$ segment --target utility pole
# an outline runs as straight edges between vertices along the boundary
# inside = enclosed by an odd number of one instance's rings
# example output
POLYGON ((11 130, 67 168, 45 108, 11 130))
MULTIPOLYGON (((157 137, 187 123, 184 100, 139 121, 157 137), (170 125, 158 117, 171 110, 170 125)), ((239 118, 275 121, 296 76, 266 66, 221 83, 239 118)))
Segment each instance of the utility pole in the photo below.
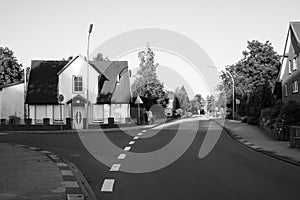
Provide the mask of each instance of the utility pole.
POLYGON ((88 129, 89 119, 89 51, 90 39, 90 35, 92 31, 93 25, 94 24, 90 24, 88 34, 87 52, 87 78, 86 83, 87 91, 86 89, 87 93, 87 97, 86 114, 86 129, 88 129))
POLYGON ((235 85, 233 76, 232 75, 229 71, 226 71, 229 75, 231 77, 232 83, 232 89, 233 93, 232 91, 233 97, 233 105, 232 103, 233 111, 233 119, 235 119, 235 105, 234 107, 235 102, 235 98, 234 93, 235 95, 235 88, 234 90, 235 85))

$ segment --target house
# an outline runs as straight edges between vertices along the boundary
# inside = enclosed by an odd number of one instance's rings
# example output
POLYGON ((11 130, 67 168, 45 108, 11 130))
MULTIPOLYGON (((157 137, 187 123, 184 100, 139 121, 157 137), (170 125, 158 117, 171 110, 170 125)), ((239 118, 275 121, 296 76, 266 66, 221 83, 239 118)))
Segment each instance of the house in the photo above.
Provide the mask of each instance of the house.
POLYGON ((0 87, 0 117, 3 124, 6 120, 6 124, 10 118, 13 117, 19 118, 21 120, 25 119, 24 118, 24 80, 19 82, 7 85, 0 87))
POLYGON ((92 61, 88 62, 79 55, 68 61, 32 61, 29 77, 27 93, 25 103, 28 108, 28 115, 32 120, 32 124, 42 124, 45 120, 50 124, 66 124, 68 119, 72 119, 72 127, 75 129, 81 129, 85 127, 86 123, 89 125, 96 124, 107 124, 110 117, 114 119, 115 123, 126 123, 126 118, 130 118, 130 108, 129 104, 130 98, 130 91, 128 69, 128 63, 125 61, 92 61))
POLYGON ((277 84, 276 85, 273 93, 281 95, 283 102, 286 103, 291 100, 294 100, 300 103, 299 83, 300 83, 300 26, 300 22, 290 22, 284 50, 282 62, 277 80, 277 84))

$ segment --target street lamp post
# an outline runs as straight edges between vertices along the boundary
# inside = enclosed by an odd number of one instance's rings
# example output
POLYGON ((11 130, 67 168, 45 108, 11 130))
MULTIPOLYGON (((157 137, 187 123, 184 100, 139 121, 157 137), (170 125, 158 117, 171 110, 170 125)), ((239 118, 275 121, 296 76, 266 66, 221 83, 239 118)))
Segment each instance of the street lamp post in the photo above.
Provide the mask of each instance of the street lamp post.
POLYGON ((235 86, 234 79, 231 73, 227 71, 226 70, 227 75, 228 73, 231 78, 232 82, 233 86, 232 84, 233 102, 232 106, 233 108, 233 119, 235 119, 235 108, 234 110, 235 105, 234 107, 235 102, 235 98, 234 93, 235 95, 235 89, 234 88, 235 86))
POLYGON ((86 129, 88 129, 89 119, 89 51, 90 39, 90 35, 92 31, 93 25, 94 24, 90 24, 89 30, 88 32, 88 36, 87 51, 87 74, 86 78, 87 77, 86 83, 87 91, 86 89, 87 93, 87 101, 86 116, 86 129))

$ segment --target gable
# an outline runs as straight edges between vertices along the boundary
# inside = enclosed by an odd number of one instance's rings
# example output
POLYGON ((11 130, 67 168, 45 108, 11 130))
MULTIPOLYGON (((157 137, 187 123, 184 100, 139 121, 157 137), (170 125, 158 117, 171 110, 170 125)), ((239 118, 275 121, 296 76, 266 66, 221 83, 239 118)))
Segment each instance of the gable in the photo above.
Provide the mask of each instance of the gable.
POLYGON ((101 73, 100 75, 99 82, 101 79, 101 75, 104 76, 107 81, 103 81, 103 86, 102 84, 100 88, 99 86, 98 94, 97 103, 128 103, 130 99, 130 87, 128 69, 128 62, 126 61, 93 61, 89 63, 93 66, 93 67, 98 69, 101 73), (118 83, 119 80, 119 85, 118 83))

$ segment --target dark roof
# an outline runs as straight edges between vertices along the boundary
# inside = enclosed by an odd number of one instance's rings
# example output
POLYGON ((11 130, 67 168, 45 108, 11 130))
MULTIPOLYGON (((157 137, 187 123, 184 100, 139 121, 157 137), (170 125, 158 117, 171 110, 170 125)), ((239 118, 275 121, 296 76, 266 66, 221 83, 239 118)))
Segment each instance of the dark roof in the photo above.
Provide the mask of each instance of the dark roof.
POLYGON ((30 72, 26 98, 25 103, 28 104, 58 104, 57 95, 58 95, 57 91, 58 87, 58 77, 57 73, 69 62, 67 61, 51 61, 33 60, 31 64, 31 68, 30 72))
POLYGON ((295 35, 297 40, 298 40, 298 43, 300 43, 300 22, 290 22, 290 27, 295 35))
POLYGON ((128 69, 128 62, 126 61, 92 61, 91 60, 90 65, 96 69, 97 69, 101 72, 99 74, 104 76, 106 81, 105 80, 103 86, 99 92, 98 93, 99 95, 97 99, 97 103, 129 103, 130 99, 130 87, 128 69), (117 85, 117 80, 119 75, 121 76, 119 85, 117 85))

